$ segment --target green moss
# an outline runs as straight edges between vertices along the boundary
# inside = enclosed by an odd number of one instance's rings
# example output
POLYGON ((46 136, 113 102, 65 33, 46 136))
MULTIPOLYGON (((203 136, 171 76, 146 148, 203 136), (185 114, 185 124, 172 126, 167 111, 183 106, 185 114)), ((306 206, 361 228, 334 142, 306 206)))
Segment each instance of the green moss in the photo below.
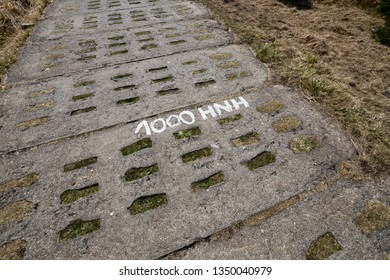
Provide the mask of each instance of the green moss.
POLYGON ((85 93, 87 94, 77 95, 73 96, 72 99, 73 101, 84 100, 90 97, 93 97, 94 95, 94 93, 85 93))
POLYGON ((94 80, 89 80, 87 81, 82 81, 74 84, 74 87, 82 87, 91 85, 96 83, 96 81, 94 80))
POLYGON ((132 154, 143 149, 150 148, 152 147, 152 140, 149 138, 144 138, 132 144, 122 148, 121 151, 121 152, 123 156, 127 156, 132 154))
POLYGON ((121 51, 110 52, 110 54, 108 55, 112 56, 122 54, 128 53, 128 50, 119 50, 121 51))
POLYGON ((100 219, 97 219, 88 221, 84 221, 80 219, 77 219, 72 222, 65 228, 59 232, 59 240, 60 242, 64 242, 93 232, 101 228, 100 222, 100 219))
POLYGON ((146 176, 151 175, 159 171, 158 165, 157 164, 153 164, 153 165, 145 167, 133 168, 128 169, 125 174, 125 176, 124 176, 126 181, 132 181, 140 179, 146 176))
POLYGON ((298 154, 304 152, 309 152, 319 146, 319 141, 316 137, 311 135, 306 135, 308 136, 301 136, 293 138, 289 143, 289 149, 293 151, 293 153, 298 154))
POLYGON ((228 80, 232 80, 241 78, 248 77, 252 75, 250 72, 246 71, 242 71, 242 72, 227 74, 226 77, 228 80))
POLYGON ((383 203, 379 201, 370 201, 367 206, 363 213, 356 217, 355 222, 365 235, 369 235, 374 232, 378 230, 382 229, 390 225, 390 208, 383 203))
POLYGON ((242 64, 238 61, 234 61, 230 62, 224 63, 217 65, 218 68, 224 69, 228 69, 237 67, 241 65, 242 64))
POLYGON ((262 113, 276 113, 280 111, 284 106, 282 103, 276 100, 270 100, 270 101, 261 105, 257 107, 257 111, 261 112, 262 113))
POLYGON ((238 147, 251 144, 259 141, 260 139, 259 134, 255 132, 251 132, 249 133, 233 139, 231 139, 233 146, 238 147))
POLYGON ((208 87, 209 86, 216 83, 216 81, 214 80, 206 80, 208 81, 204 81, 195 83, 195 87, 198 88, 208 87))
POLYGON ((62 193, 60 197, 61 203, 62 204, 69 204, 74 202, 84 197, 90 196, 91 195, 99 191, 99 184, 98 183, 79 189, 72 190, 68 190, 62 193))
POLYGON ((157 95, 163 96, 165 95, 178 93, 180 90, 177 88, 172 88, 170 89, 166 89, 157 91, 157 95))
POLYGON ((42 125, 48 122, 49 121, 49 117, 48 116, 44 116, 44 117, 39 118, 26 121, 22 122, 17 125, 18 128, 23 130, 42 125))
POLYGON ((117 101, 116 104, 119 105, 126 105, 133 104, 139 101, 140 99, 140 97, 134 97, 130 98, 117 101))
POLYGON ((142 213, 159 207, 167 204, 168 202, 167 195, 164 193, 159 193, 161 194, 156 194, 148 196, 143 196, 135 200, 132 204, 128 209, 130 211, 131 215, 134 215, 142 213))
POLYGON ((192 190, 195 192, 207 189, 210 187, 219 183, 222 183, 224 180, 224 173, 221 171, 220 171, 202 180, 192 183, 191 186, 192 190))
POLYGON ((187 129, 174 133, 173 134, 176 140, 177 139, 185 139, 200 135, 201 133, 201 131, 199 127, 193 127, 195 128, 191 128, 187 129))
POLYGON ((34 184, 38 181, 39 175, 39 173, 32 173, 25 176, 15 180, 10 181, 3 183, 0 184, 0 192, 7 192, 14 189, 19 188, 28 187, 34 184))
POLYGON ((236 114, 236 115, 229 117, 224 118, 217 120, 218 124, 222 126, 223 125, 225 125, 236 121, 241 119, 242 117, 242 115, 240 114, 236 114))
POLYGON ((276 161, 276 157, 271 152, 265 151, 257 155, 253 158, 249 160, 244 163, 248 168, 250 170, 254 170, 261 167, 274 163, 276 161))
POLYGON ((343 249, 342 247, 331 232, 327 232, 319 237, 318 239, 311 243, 310 247, 307 251, 305 256, 307 260, 324 260, 326 259, 335 253, 343 249))
POLYGON ((72 111, 70 114, 71 116, 75 116, 81 114, 90 112, 95 110, 97 108, 93 106, 85 108, 84 108, 72 111))
POLYGON ((293 116, 287 116, 281 118, 275 122, 272 125, 275 131, 279 133, 282 132, 288 132, 294 130, 298 128, 302 125, 302 121, 297 117, 293 116))
POLYGON ((96 163, 97 161, 97 157, 93 157, 86 159, 76 162, 64 165, 64 172, 66 172, 73 171, 73 170, 88 166, 96 163))
POLYGON ((136 89, 137 87, 136 85, 132 84, 131 85, 127 85, 119 87, 114 88, 114 91, 120 91, 129 89, 133 90, 131 89, 136 89))
POLYGON ((170 81, 171 81, 175 78, 171 75, 161 78, 152 80, 153 83, 162 83, 170 81))
POLYGON ((184 154, 181 156, 183 163, 185 163, 198 160, 202 158, 211 156, 212 155, 212 151, 211 148, 207 147, 205 148, 204 148, 197 150, 184 154))
POLYGON ((32 214, 35 205, 31 202, 26 200, 20 200, 8 204, 1 208, 0 209, 0 225, 3 224, 15 221, 21 220, 32 214))

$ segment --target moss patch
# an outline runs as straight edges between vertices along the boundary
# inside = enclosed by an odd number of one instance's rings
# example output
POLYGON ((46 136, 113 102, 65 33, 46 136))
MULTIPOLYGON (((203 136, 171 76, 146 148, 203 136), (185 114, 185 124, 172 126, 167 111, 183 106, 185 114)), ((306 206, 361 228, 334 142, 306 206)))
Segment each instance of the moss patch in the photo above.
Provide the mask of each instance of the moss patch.
POLYGON ((34 184, 38 181, 39 175, 39 173, 32 173, 25 176, 15 180, 10 181, 3 183, 0 184, 0 192, 7 192, 17 188, 21 188, 30 186, 34 184))
POLYGON ((157 208, 164 205, 168 203, 167 195, 164 193, 159 193, 161 194, 156 194, 148 196, 143 196, 135 200, 132 204, 128 209, 130 211, 131 215, 135 215, 141 213, 157 208))
POLYGON ((14 221, 20 220, 28 216, 32 213, 34 206, 35 205, 31 202, 26 200, 22 200, 14 202, 8 204, 2 208, 0 208, 0 224, 3 224, 8 223, 14 221))
POLYGON ((196 40, 201 41, 212 39, 214 36, 211 34, 206 34, 202 35, 199 35, 194 37, 196 40))
POLYGON ((158 46, 159 45, 152 43, 154 44, 148 44, 144 45, 139 49, 144 50, 148 50, 153 48, 157 48, 158 46))
POLYGON ((195 87, 198 88, 208 87, 209 86, 216 83, 216 81, 211 79, 211 80, 204 81, 195 83, 195 87))
POLYGON ((153 165, 145 167, 133 168, 128 169, 126 172, 124 177, 126 181, 132 181, 140 179, 153 174, 159 171, 158 165, 157 164, 153 164, 153 165))
POLYGON ((24 240, 13 240, 0 246, 0 260, 21 260, 25 257, 24 256, 26 250, 27 242, 24 240))
POLYGON ((23 130, 42 125, 48 122, 49 118, 48 116, 44 116, 44 117, 39 118, 27 121, 22 122, 17 125, 18 128, 23 130))
POLYGON ((48 101, 32 105, 28 105, 25 110, 25 111, 29 112, 33 112, 48 108, 50 108, 54 106, 54 101, 50 100, 48 101))
POLYGON ((133 84, 129 85, 127 85, 119 87, 114 88, 114 91, 120 91, 130 89, 132 90, 137 88, 137 86, 133 84))
POLYGON ((360 215, 356 217, 355 222, 365 235, 368 235, 376 231, 384 228, 390 226, 390 207, 379 201, 369 201, 368 205, 364 211, 360 215))
POLYGON ((257 111, 261 112, 262 113, 276 113, 280 111, 284 106, 282 103, 276 100, 272 100, 268 102, 260 105, 260 106, 257 107, 257 111))
POLYGON ((95 106, 91 106, 91 107, 84 108, 72 111, 70 114, 72 116, 80 115, 81 114, 90 112, 95 110, 96 108, 95 106))
POLYGON ((313 242, 312 242, 305 255, 306 259, 309 260, 324 260, 335 253, 343 249, 342 247, 331 232, 327 232, 319 237, 318 239, 313 242))
POLYGON ((292 150, 294 154, 298 154, 304 152, 309 152, 318 147, 320 143, 318 139, 314 136, 310 135, 305 135, 307 136, 302 136, 296 137, 294 138, 290 141, 288 146, 290 150, 292 150))
POLYGON ((117 55, 124 54, 128 53, 128 50, 120 50, 118 51, 112 52, 111 51, 109 55, 112 56, 117 55))
POLYGON ((226 77, 229 80, 234 80, 236 79, 248 77, 252 75, 250 72, 246 71, 242 71, 242 72, 227 74, 226 77))
POLYGON ((247 166, 247 168, 250 170, 254 170, 261 167, 274 163, 276 160, 276 159, 275 155, 270 152, 266 151, 263 152, 257 155, 253 158, 243 163, 247 166))
POLYGON ((88 93, 84 94, 72 96, 72 101, 84 100, 86 99, 94 96, 94 93, 88 93))
POLYGON ((149 138, 144 138, 132 144, 122 148, 121 151, 121 152, 123 156, 127 156, 132 154, 143 149, 150 148, 152 147, 152 140, 149 138))
POLYGON ((139 101, 140 99, 140 97, 134 97, 130 98, 117 101, 116 104, 119 105, 126 105, 133 104, 139 101))
POLYGON ((88 166, 96 163, 97 161, 97 157, 93 157, 86 159, 76 162, 64 165, 64 172, 66 172, 73 171, 73 170, 88 166))
POLYGON ((88 221, 84 221, 80 219, 77 219, 72 222, 65 228, 59 232, 59 240, 60 242, 64 242, 93 232, 99 229, 100 229, 100 219, 97 219, 88 221))
POLYGON ((239 137, 232 139, 231 140, 231 144, 232 142, 233 146, 238 147, 251 144, 256 142, 260 141, 260 137, 259 137, 258 133, 254 132, 249 132, 251 133, 248 133, 239 137))
POLYGON ((169 89, 165 89, 157 91, 157 95, 163 96, 165 95, 178 93, 180 91, 179 88, 171 88, 169 89))
POLYGON ((119 42, 117 43, 112 43, 108 45, 108 48, 118 47, 121 46, 125 46, 126 44, 126 42, 119 42))
POLYGON ((51 94, 55 93, 56 89, 54 88, 50 88, 48 89, 47 89, 39 91, 31 92, 29 95, 30 98, 33 98, 38 97, 44 95, 51 94))
POLYGON ((185 139, 200 135, 201 133, 201 131, 199 127, 193 127, 195 128, 191 128, 174 133, 173 134, 176 140, 177 139, 185 139))
POLYGON ((132 77, 134 75, 131 73, 123 73, 125 74, 121 74, 111 77, 111 80, 116 81, 126 78, 132 77))
POLYGON ((236 115, 229 117, 224 118, 217 120, 218 124, 222 126, 223 125, 225 125, 236 121, 241 119, 242 117, 242 115, 240 114, 236 114, 236 115))
POLYGON ((142 31, 140 32, 136 32, 135 35, 138 36, 148 35, 151 34, 151 31, 142 31))
MULTIPOLYGON (((76 59, 79 61, 86 61, 91 60, 96 58, 96 55, 92 55, 90 56, 86 56, 76 59)), ((50 68, 49 66, 48 68, 50 68)))
POLYGON ((181 156, 183 163, 185 163, 198 160, 202 158, 211 156, 212 154, 212 149, 208 147, 207 147, 205 148, 204 148, 197 150, 184 154, 181 156))
POLYGON ((278 120, 272 125, 275 131, 279 133, 282 132, 288 132, 294 130, 298 128, 302 125, 302 121, 297 117, 293 116, 286 116, 288 117, 283 117, 278 120))
POLYGON ((224 181, 224 173, 221 171, 220 171, 202 180, 192 183, 191 186, 192 190, 195 192, 207 189, 212 186, 222 182, 224 181))
POLYGON ((71 190, 67 190, 61 194, 60 198, 61 202, 61 204, 69 204, 74 202, 84 197, 90 196, 91 195, 99 191, 99 184, 97 183, 83 188, 71 190))

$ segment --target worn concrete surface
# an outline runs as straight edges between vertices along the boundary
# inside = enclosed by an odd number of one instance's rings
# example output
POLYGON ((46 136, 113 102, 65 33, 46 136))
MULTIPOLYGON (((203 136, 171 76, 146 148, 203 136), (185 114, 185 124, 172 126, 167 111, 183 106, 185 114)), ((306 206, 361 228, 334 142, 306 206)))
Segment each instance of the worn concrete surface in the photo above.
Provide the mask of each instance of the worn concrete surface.
POLYGON ((337 245, 326 257, 340 259, 382 259, 389 253, 388 180, 358 183, 342 180, 337 168, 340 162, 352 159, 357 155, 354 147, 339 125, 294 90, 278 85, 267 85, 267 68, 257 61, 250 50, 236 42, 233 35, 214 21, 204 7, 192 1, 98 0, 87 1, 57 0, 46 10, 45 19, 34 29, 30 45, 22 52, 19 62, 10 70, 8 90, 1 94, 0 113, 0 258, 51 259, 95 259, 228 258, 303 259, 314 240, 331 231, 324 239, 337 245), (262 223, 253 225, 253 216, 271 212, 262 223), (380 219, 374 219, 374 225, 366 223, 379 212, 380 219), (286 205, 272 213, 275 206, 286 205))

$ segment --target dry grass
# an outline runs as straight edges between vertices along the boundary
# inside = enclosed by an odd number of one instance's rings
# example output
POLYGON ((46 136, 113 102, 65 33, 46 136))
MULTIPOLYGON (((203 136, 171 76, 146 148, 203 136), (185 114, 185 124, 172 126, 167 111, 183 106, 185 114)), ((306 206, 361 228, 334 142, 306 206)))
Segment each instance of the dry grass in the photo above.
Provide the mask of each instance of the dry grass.
POLYGON ((314 0, 312 10, 299 10, 287 7, 278 0, 235 0, 231 1, 217 0, 199 0, 213 11, 216 17, 237 34, 244 43, 249 44, 256 53, 258 58, 270 67, 270 82, 300 88, 305 95, 314 100, 343 124, 358 147, 362 162, 367 162, 377 172, 390 170, 390 99, 383 94, 390 86, 390 48, 380 44, 373 37, 372 30, 384 23, 383 18, 375 12, 376 1, 362 0, 314 0))
POLYGON ((8 69, 17 59, 18 53, 20 49, 26 41, 32 29, 28 27, 37 22, 41 16, 45 7, 46 7, 51 0, 1 0, 0 7, 0 90, 8 69))

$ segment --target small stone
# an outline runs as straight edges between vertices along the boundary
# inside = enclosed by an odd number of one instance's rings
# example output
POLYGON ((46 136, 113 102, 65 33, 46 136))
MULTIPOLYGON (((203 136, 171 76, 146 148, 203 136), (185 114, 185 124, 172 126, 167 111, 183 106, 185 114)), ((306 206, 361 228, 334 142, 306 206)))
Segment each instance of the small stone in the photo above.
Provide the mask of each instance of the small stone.
POLYGON ((390 88, 388 89, 386 89, 383 93, 383 95, 389 98, 390 98, 390 88))

